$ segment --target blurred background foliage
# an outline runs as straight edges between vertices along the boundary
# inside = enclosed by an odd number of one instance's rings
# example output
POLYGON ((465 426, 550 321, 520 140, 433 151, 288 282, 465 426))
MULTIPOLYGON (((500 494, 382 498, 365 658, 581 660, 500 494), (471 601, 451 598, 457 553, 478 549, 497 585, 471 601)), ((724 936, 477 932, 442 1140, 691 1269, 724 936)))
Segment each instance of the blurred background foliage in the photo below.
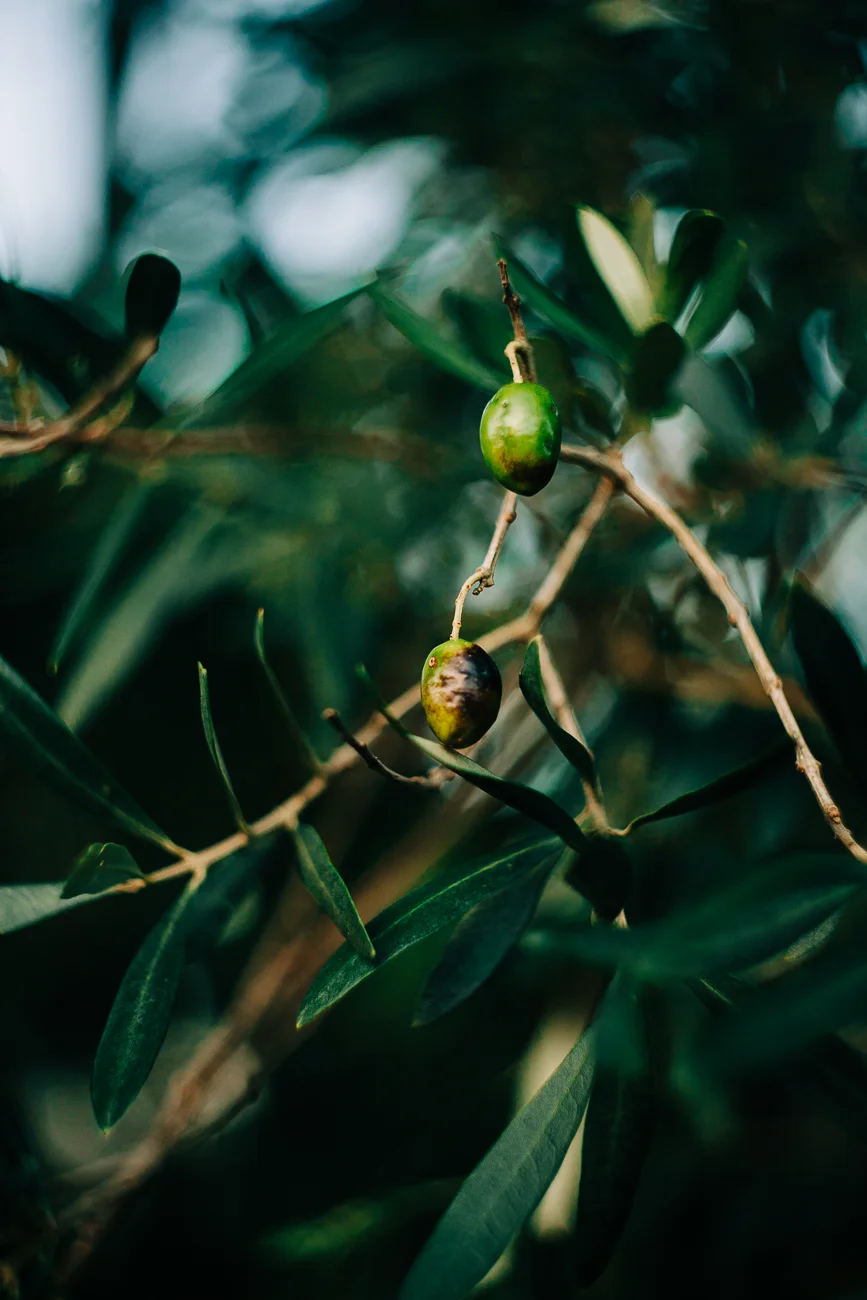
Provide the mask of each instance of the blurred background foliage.
MULTIPOLYGON (((326 754, 334 742, 319 714, 332 705, 356 726, 369 710, 353 669, 363 659, 390 696, 415 679, 429 647, 445 638, 456 588, 483 557, 499 501, 476 442, 485 381, 466 382, 467 367, 508 378, 492 233, 579 315, 595 313, 573 206, 587 203, 627 230, 640 193, 655 207, 651 237, 661 258, 685 209, 715 210, 748 245, 750 273, 729 322, 702 353, 737 405, 729 419, 712 388, 701 415, 676 401, 630 446, 630 463, 702 528, 785 672, 799 676, 782 623, 787 574, 801 567, 862 647, 867 639, 864 489, 867 377, 867 22, 856 0, 633 0, 435 3, 421 0, 136 0, 0 6, 7 96, 19 93, 0 148, 1 341, 24 358, 48 414, 70 401, 118 354, 125 266, 146 248, 165 252, 183 273, 182 298, 125 426, 106 447, 0 461, 0 649, 178 843, 199 847, 232 830, 201 732, 195 662, 206 663, 220 740, 245 815, 259 817, 304 780, 304 757, 289 744, 255 660, 253 626, 264 605, 269 656, 313 745, 326 754), (368 285, 379 270, 380 285, 454 342, 466 377, 437 368, 393 327, 368 285), (844 469, 832 486, 794 486, 781 469, 821 455, 844 469)), ((74 1294, 389 1297, 459 1184, 507 1123, 539 1029, 568 1014, 576 967, 518 948, 469 1002, 429 1028, 410 1020, 442 938, 414 949, 366 984, 272 1077, 257 1105, 216 1141, 172 1162, 136 1202, 78 1282, 74 1294)), ((700 1137, 675 1108, 660 1119, 634 1212, 612 1264, 589 1293, 600 1297, 763 1295, 854 1298, 867 1293, 863 1224, 866 1130, 824 1094, 797 1091, 777 1064, 735 1088, 727 1118, 700 1137)), ((780 733, 727 621, 671 541, 627 504, 607 516, 545 629, 598 760, 613 822, 626 820, 756 754, 780 733)), ((143 1095, 107 1141, 90 1114, 91 1060, 124 969, 167 897, 114 898, 2 939, 5 1208, 11 1238, 41 1198, 144 1133, 169 1075, 220 1013, 281 884, 276 868, 246 900, 215 959, 187 969, 172 1034, 143 1095)), ((652 916, 792 848, 829 850, 827 829, 793 770, 727 804, 643 832, 633 859, 652 916)), ((418 875, 470 834, 484 848, 513 821, 456 781, 441 796, 399 788, 353 769, 314 806, 312 819, 348 881, 388 856, 418 875)), ((104 828, 3 755, 0 793, 4 883, 55 880, 104 828)), ((567 469, 519 511, 492 589, 468 604, 464 634, 475 637, 523 609, 594 484, 567 469)), ((620 381, 607 359, 529 312, 541 370, 574 434, 592 441, 620 381)), ((483 742, 483 761, 576 805, 578 780, 517 704, 483 742)), ((550 1216, 533 1227, 485 1289, 503 1299, 576 1294, 568 1241, 550 1216)), ((828 776, 856 832, 865 828, 857 790, 829 755, 828 776)), ((381 753, 404 770, 420 770, 407 748, 387 737, 381 753)), ((501 654, 505 683, 514 687, 519 658, 501 654)))

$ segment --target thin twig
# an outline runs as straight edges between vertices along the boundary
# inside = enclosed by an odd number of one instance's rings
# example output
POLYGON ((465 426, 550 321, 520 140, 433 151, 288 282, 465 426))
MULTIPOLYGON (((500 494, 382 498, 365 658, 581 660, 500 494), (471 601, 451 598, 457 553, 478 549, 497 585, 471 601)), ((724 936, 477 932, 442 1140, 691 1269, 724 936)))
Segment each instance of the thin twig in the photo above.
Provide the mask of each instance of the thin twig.
POLYGON ((503 301, 510 315, 514 338, 505 350, 512 366, 515 382, 529 381, 536 382, 535 360, 521 312, 520 301, 511 284, 505 259, 499 259, 497 263, 503 289, 503 301))
POLYGON ((598 452, 590 449, 568 446, 561 449, 561 459, 608 476, 651 517, 668 529, 725 609, 731 625, 735 627, 765 691, 794 745, 797 769, 805 776, 827 823, 835 836, 859 862, 867 863, 867 852, 849 830, 821 775, 821 766, 808 746, 782 685, 781 678, 772 665, 754 628, 745 604, 736 594, 722 571, 683 519, 669 505, 642 489, 623 464, 618 451, 598 452))
POLYGON ((106 404, 135 380, 146 363, 158 351, 159 336, 141 336, 134 341, 114 368, 98 382, 62 416, 52 421, 36 421, 24 426, 0 422, 0 440, 0 457, 34 453, 73 435, 81 435, 83 441, 98 440, 108 435, 129 413, 122 401, 114 421, 111 414, 99 420, 93 420, 106 404))
POLYGON ((471 589, 477 597, 484 589, 494 586, 494 573, 508 529, 515 520, 517 498, 515 493, 507 491, 504 496, 498 517, 488 550, 483 563, 464 582, 456 599, 454 616, 450 635, 452 640, 457 639, 460 634, 464 603, 471 589))
POLYGON ((390 768, 375 755, 367 745, 358 740, 346 726, 335 709, 330 708, 323 711, 322 717, 341 737, 346 744, 350 745, 366 765, 373 771, 398 784, 433 789, 429 777, 420 775, 406 776, 390 768))

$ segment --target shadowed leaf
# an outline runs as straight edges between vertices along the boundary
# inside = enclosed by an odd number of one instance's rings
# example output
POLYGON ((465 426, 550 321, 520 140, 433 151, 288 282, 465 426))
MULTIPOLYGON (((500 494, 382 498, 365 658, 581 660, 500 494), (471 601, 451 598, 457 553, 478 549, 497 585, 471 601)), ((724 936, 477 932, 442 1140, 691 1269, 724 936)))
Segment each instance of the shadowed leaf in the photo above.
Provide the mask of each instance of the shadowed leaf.
POLYGON ((521 880, 558 852, 556 841, 548 839, 489 861, 475 861, 461 873, 446 883, 439 879, 417 889, 385 910, 368 924, 368 933, 377 953, 376 965, 362 958, 347 943, 333 955, 316 977, 304 1000, 298 1016, 298 1027, 303 1026, 337 1001, 376 970, 408 948, 458 920, 479 903, 521 880))
POLYGON ((737 308, 740 296, 747 279, 749 262, 746 244, 733 236, 725 236, 719 243, 715 251, 711 267, 704 281, 699 301, 684 330, 684 342, 695 352, 708 345, 717 335, 737 308))
POLYGON ((437 365, 469 383, 488 391, 495 391, 508 381, 508 366, 504 359, 502 370, 496 369, 473 357, 463 345, 445 336, 441 331, 386 288, 381 281, 367 290, 392 326, 426 357, 437 365))
POLYGON ((294 834, 299 872, 304 885, 356 953, 370 962, 376 957, 376 951, 344 881, 332 863, 322 839, 311 825, 299 825, 294 834))
POLYGON ((300 726, 276 676, 267 658, 264 641, 264 609, 259 609, 255 627, 254 640, 257 657, 263 669, 275 700, 293 740, 304 753, 311 770, 317 770, 320 766, 318 758, 300 726))
POLYGON ((238 829, 245 834, 251 833, 233 787, 214 728, 210 704, 207 671, 200 662, 198 665, 201 719, 206 740, 213 763, 220 777, 238 829))
POLYGON ((551 712, 545 699, 540 660, 540 638, 536 636, 527 648, 519 678, 520 689, 528 705, 559 749, 583 779, 594 786, 596 779, 595 766, 592 754, 582 742, 561 727, 551 712))
POLYGON ((573 1276, 579 1287, 589 1287, 602 1274, 615 1250, 631 1210, 652 1132, 654 1113, 652 1088, 647 1077, 630 1075, 599 1064, 596 1071, 585 1118, 576 1227, 570 1250, 573 1276))
POLYGON ((697 284, 709 274, 715 253, 725 228, 725 222, 713 212, 698 209, 687 212, 682 218, 675 231, 665 272, 665 280, 659 303, 660 314, 668 321, 674 322, 683 310, 697 284))
POLYGON ((69 898, 64 896, 64 882, 0 886, 0 935, 10 933, 77 906, 86 901, 84 897, 69 898))
POLYGON ((177 305, 181 287, 181 277, 177 267, 166 257, 153 253, 145 253, 138 257, 132 265, 127 282, 125 298, 125 334, 131 339, 144 335, 158 335, 162 333, 177 305))
POLYGON ((549 952, 607 966, 619 965, 647 978, 675 978, 748 968, 781 952, 844 905, 867 881, 867 871, 853 859, 842 854, 800 854, 771 866, 757 867, 750 876, 692 907, 655 922, 627 930, 596 926, 570 930, 533 932, 526 937, 525 946, 532 951, 549 952))
POLYGON ((641 826, 698 810, 725 800, 752 788, 767 777, 791 764, 793 760, 793 747, 788 739, 780 742, 767 752, 711 781, 670 801, 653 811, 634 818, 626 829, 632 831, 641 826))
POLYGON ((805 580, 799 578, 792 587, 790 603, 790 624, 793 644, 802 667, 809 692, 847 769, 863 785, 867 784, 867 677, 858 652, 842 624, 827 606, 818 599, 805 580))
POLYGON ((90 751, 57 715, 5 661, 0 658, 0 739, 7 750, 48 784, 97 816, 105 819, 126 832, 167 847, 171 847, 171 841, 110 776, 90 751))
POLYGON ((523 879, 480 903, 459 921, 437 965, 427 980, 412 1023, 418 1027, 430 1024, 462 1003, 486 981, 518 939, 534 913, 541 893, 557 861, 556 853, 550 860, 534 869, 523 879))
POLYGON ((399 1293, 399 1300, 462 1300, 489 1271, 535 1209, 553 1179, 580 1124, 588 1098, 593 1072, 593 1031, 589 1029, 527 1105, 522 1108, 475 1170, 470 1174, 413 1265, 399 1293))

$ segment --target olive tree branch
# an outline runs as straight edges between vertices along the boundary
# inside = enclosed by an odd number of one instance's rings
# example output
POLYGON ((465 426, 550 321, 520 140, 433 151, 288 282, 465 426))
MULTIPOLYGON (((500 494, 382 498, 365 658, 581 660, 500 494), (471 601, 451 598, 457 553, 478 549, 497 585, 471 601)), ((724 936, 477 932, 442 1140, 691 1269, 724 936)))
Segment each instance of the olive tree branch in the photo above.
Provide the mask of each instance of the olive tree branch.
POLYGON ((125 420, 129 412, 127 404, 122 400, 113 420, 110 415, 101 419, 95 419, 103 407, 132 383, 148 361, 158 350, 160 338, 156 335, 141 335, 132 342, 116 366, 60 417, 51 421, 38 420, 25 425, 0 422, 0 445, 0 457, 35 453, 59 441, 78 434, 85 441, 95 441, 104 437, 125 420))
POLYGON ((358 740, 346 726, 336 710, 330 708, 323 711, 323 718, 358 755, 361 760, 373 771, 398 784, 427 788, 435 788, 429 776, 406 776, 389 767, 378 758, 367 745, 358 740))
POLYGON ((794 746, 797 769, 806 777, 825 819, 834 835, 859 862, 867 863, 867 852, 849 830, 821 775, 821 766, 809 747, 787 697, 780 677, 774 668, 753 625, 745 604, 734 591, 725 575, 680 515, 664 502, 644 490, 625 467, 618 451, 599 452, 588 448, 568 446, 561 449, 561 459, 609 477, 641 508, 670 532, 725 609, 732 626, 736 628, 761 683, 794 746))

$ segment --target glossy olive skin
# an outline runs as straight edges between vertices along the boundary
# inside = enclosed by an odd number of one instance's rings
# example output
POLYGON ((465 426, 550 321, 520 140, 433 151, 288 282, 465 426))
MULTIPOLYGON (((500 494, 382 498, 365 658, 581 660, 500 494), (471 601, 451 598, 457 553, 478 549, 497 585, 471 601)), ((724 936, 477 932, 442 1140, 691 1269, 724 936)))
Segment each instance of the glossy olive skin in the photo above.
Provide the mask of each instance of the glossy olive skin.
POLYGON ((474 744, 483 737, 497 717, 502 693, 501 677, 497 666, 483 648, 475 643, 458 638, 438 645, 428 655, 421 677, 421 698, 428 724, 440 743, 453 748, 464 748, 474 744))
POLYGON ((505 488, 524 496, 534 495, 549 482, 556 468, 561 442, 561 422, 559 413, 549 391, 540 385, 529 383, 511 383, 501 388, 487 404, 481 419, 480 440, 483 457, 494 476, 505 488))

